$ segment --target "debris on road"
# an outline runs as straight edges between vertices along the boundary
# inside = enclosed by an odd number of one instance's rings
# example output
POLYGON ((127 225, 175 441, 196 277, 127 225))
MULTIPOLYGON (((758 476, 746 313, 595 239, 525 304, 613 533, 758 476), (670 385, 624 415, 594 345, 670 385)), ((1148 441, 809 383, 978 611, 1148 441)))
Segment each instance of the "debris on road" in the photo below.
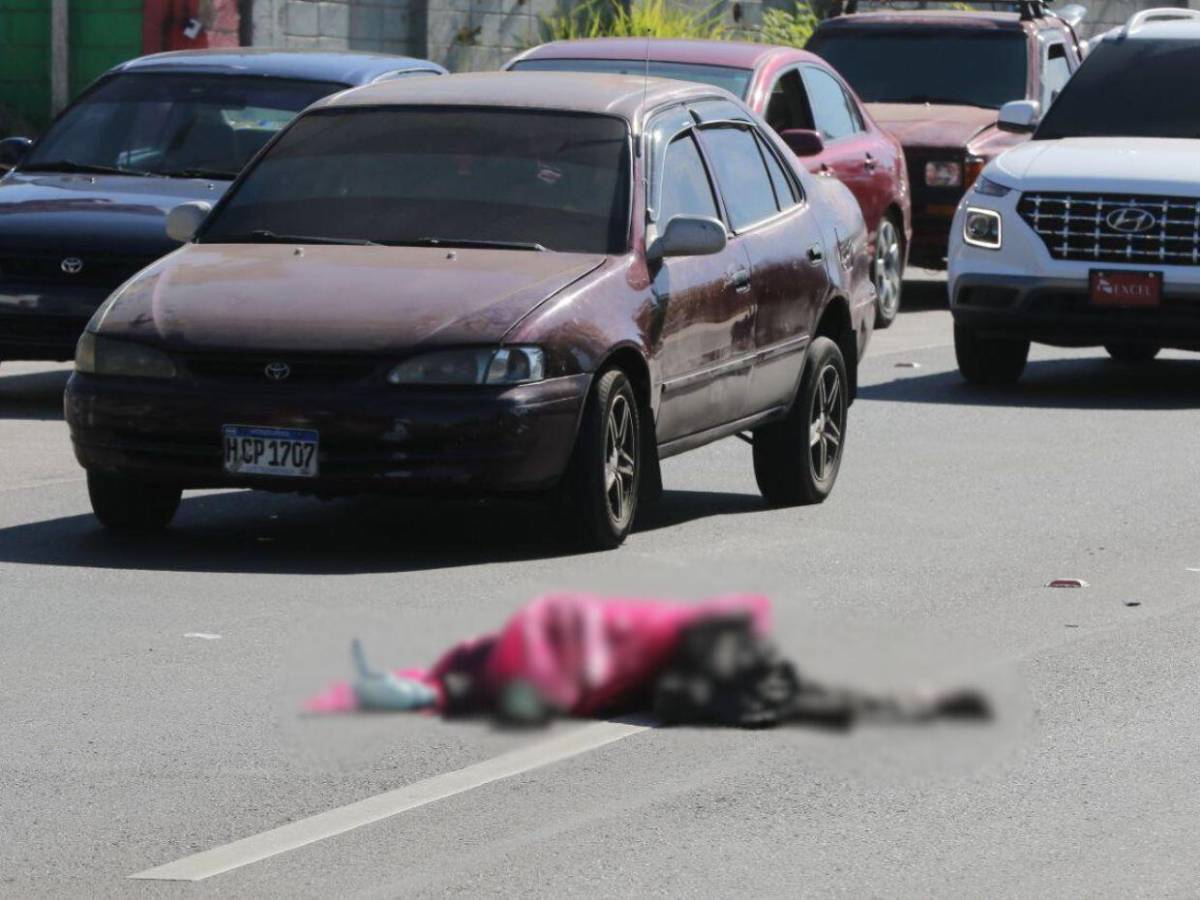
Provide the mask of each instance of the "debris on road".
POLYGON ((222 638, 222 636, 218 634, 199 632, 189 632, 182 635, 186 638, 190 638, 206 640, 218 640, 222 638))
POLYGON ((1082 579, 1074 578, 1058 578, 1047 583, 1045 587, 1056 588, 1085 588, 1089 586, 1088 582, 1082 579))
POLYGON ((1141 601, 1134 601, 1125 601, 1124 605, 1127 607, 1137 607, 1141 606, 1141 601))
POLYGON ((913 361, 902 361, 894 364, 894 368, 905 368, 918 369, 922 367, 921 363, 913 361))
POLYGON ((430 670, 410 669, 381 673, 369 669, 359 640, 351 645, 358 674, 353 682, 337 682, 304 706, 309 713, 334 713, 361 710, 427 710, 448 716, 489 715, 506 725, 541 725, 558 716, 587 717, 652 709, 664 724, 706 724, 756 728, 790 722, 845 729, 861 721, 925 721, 937 718, 989 719, 991 709, 985 697, 972 691, 878 694, 831 688, 806 679, 769 641, 770 605, 765 597, 750 595, 731 596, 693 605, 635 599, 614 599, 575 594, 545 596, 522 607, 499 632, 456 644, 430 670))

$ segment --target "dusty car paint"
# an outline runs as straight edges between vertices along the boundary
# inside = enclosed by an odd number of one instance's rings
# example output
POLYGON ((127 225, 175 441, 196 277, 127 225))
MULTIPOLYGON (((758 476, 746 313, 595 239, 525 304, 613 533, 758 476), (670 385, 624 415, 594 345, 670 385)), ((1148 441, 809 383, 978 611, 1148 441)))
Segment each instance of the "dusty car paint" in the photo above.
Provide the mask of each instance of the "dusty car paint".
MULTIPOLYGON (((645 154, 633 154, 634 194, 627 251, 605 257, 565 253, 429 247, 189 244, 150 267, 110 300, 89 328, 104 336, 152 344, 173 354, 182 374, 169 382, 74 374, 67 388, 66 409, 78 459, 87 467, 195 486, 237 485, 332 494, 374 489, 503 491, 543 489, 562 476, 593 374, 609 364, 618 363, 636 383, 654 444, 663 457, 784 415, 796 391, 808 344, 820 332, 839 342, 852 373, 871 333, 874 301, 865 224, 848 189, 792 166, 805 200, 733 235, 725 254, 646 263, 645 154), (545 380, 512 388, 392 387, 382 377, 400 358, 422 349, 480 345, 535 344, 546 348, 552 365, 545 380), (220 467, 219 427, 237 421, 321 430, 321 476, 310 484, 225 474, 220 467), (280 359, 326 373, 306 384, 270 385, 254 367, 280 359), (740 295, 729 275, 738 264, 747 267, 755 303, 740 295), (817 261, 801 257, 808 240, 825 250, 817 261)), ((701 85, 629 77, 457 75, 413 85, 375 85, 322 101, 313 108, 423 104, 573 110, 624 118, 638 147, 646 123, 665 110, 716 99, 749 124, 755 118, 726 94, 701 85)), ((791 156, 769 129, 759 128, 783 162, 791 156)))

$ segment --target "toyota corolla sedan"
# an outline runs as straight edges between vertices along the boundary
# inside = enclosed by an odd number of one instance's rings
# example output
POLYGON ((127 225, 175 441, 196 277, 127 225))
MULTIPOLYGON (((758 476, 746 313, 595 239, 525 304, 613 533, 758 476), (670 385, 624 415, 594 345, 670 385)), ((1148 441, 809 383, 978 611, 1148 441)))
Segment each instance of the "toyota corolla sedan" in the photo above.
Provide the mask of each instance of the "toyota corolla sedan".
POLYGON ((98 79, 35 142, 17 136, 0 141, 0 179, 0 360, 68 360, 88 319, 112 291, 147 264, 179 246, 164 231, 164 218, 173 207, 189 200, 217 201, 251 157, 302 108, 329 94, 375 81, 445 73, 435 62, 379 54, 222 49, 154 54, 121 64, 98 79))
POLYGON ((866 230, 855 200, 842 185, 796 168, 786 146, 733 95, 707 85, 617 76, 492 73, 373 85, 325 99, 286 128, 211 211, 194 203, 173 210, 167 225, 185 245, 132 278, 100 308, 81 339, 64 403, 77 457, 86 469, 93 508, 106 527, 134 532, 162 528, 172 519, 184 488, 229 486, 329 496, 359 492, 538 493, 555 498, 589 547, 616 547, 632 528, 640 500, 658 493, 660 459, 736 434, 751 438, 757 483, 771 504, 818 503, 831 493, 845 448, 847 409, 855 391, 856 363, 871 334, 874 299, 866 230))

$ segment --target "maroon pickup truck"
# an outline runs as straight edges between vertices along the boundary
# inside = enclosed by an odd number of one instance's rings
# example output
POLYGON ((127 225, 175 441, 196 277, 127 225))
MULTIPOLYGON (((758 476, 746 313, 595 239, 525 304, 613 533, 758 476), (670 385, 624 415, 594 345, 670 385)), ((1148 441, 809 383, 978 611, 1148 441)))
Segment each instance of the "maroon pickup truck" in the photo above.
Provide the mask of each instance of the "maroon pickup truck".
POLYGON ((944 269, 950 224, 959 200, 989 160, 1029 136, 1003 132, 997 126, 998 111, 1006 101, 1035 100, 1046 109, 1080 63, 1079 43, 1067 16, 1051 15, 1041 4, 1025 3, 1021 12, 909 11, 878 11, 841 16, 821 22, 807 48, 831 63, 857 92, 876 121, 901 141, 907 160, 912 199, 913 237, 910 253, 911 265, 944 269))

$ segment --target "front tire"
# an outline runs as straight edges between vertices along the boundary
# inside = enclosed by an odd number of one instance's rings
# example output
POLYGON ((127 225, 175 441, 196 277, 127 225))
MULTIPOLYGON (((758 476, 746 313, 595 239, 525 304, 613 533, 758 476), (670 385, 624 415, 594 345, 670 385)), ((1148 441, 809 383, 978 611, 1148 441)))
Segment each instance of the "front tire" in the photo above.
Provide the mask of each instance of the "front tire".
POLYGON ((955 322, 954 331, 955 351, 959 369, 964 378, 973 385, 996 386, 1013 384, 1019 379, 1026 365, 1030 346, 1029 340, 983 337, 969 327, 955 322))
POLYGON ((88 491, 94 513, 99 521, 110 531, 126 534, 148 534, 166 529, 174 516, 181 501, 182 489, 89 470, 87 474, 88 491))
POLYGON ((632 384, 622 370, 612 369, 601 374, 594 383, 588 399, 576 445, 562 485, 563 512, 570 519, 581 542, 587 549, 600 550, 615 549, 626 539, 636 518, 642 475, 642 427, 640 411, 632 384))
POLYGON ((1105 344, 1105 349, 1113 360, 1122 363, 1149 363, 1160 353, 1161 347, 1152 345, 1125 343, 1105 344))
POLYGON ((900 229, 890 215, 885 215, 881 220, 878 228, 872 272, 876 293, 875 328, 884 330, 895 321, 900 308, 904 269, 903 239, 900 229))
POLYGON ((754 472, 760 491, 769 504, 779 507, 822 503, 829 495, 836 481, 843 452, 846 432, 849 382, 843 356, 837 344, 828 338, 818 337, 808 351, 799 391, 785 419, 755 430, 753 444, 754 472))

